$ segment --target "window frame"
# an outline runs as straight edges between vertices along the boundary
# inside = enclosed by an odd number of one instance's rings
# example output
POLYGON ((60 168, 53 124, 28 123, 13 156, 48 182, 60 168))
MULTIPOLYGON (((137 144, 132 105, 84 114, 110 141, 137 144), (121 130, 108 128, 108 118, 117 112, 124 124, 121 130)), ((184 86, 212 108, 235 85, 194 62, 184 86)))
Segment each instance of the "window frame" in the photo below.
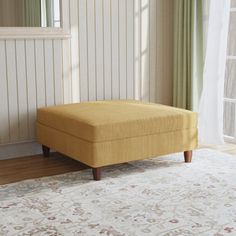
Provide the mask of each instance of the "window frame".
MULTIPOLYGON (((234 135, 235 136, 231 136, 224 134, 224 140, 227 142, 236 143, 236 122, 235 122, 234 127, 233 133, 234 135)), ((225 97, 225 93, 224 96, 224 100, 223 98, 224 104, 226 103, 230 104, 234 104, 235 108, 235 121, 236 121, 236 99, 230 98, 225 97)), ((228 55, 227 53, 226 60, 226 64, 227 62, 227 61, 231 60, 236 61, 236 54, 235 56, 231 55, 228 55)), ((230 10, 230 15, 232 12, 236 12, 236 7, 231 7, 230 10)), ((229 35, 229 32, 228 33, 229 35)), ((225 108, 225 105, 224 106, 225 108)), ((225 123, 225 120, 224 121, 225 123)))
POLYGON ((61 19, 61 27, 8 27, 0 27, 0 39, 48 39, 53 38, 51 39, 62 38, 60 39, 66 38, 70 38, 71 36, 69 28, 69 0, 60 0, 60 5, 61 7, 60 11, 61 19))

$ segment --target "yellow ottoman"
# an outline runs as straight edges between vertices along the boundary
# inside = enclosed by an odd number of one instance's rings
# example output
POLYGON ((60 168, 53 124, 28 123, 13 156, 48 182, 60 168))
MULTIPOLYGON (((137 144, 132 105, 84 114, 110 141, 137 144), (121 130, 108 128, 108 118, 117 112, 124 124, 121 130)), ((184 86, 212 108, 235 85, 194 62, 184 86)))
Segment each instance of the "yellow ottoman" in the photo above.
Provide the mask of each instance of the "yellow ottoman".
POLYGON ((37 141, 42 144, 44 156, 49 156, 50 147, 51 148, 83 163, 93 168, 94 179, 99 181, 101 174, 101 167, 114 164, 127 162, 177 152, 184 151, 185 162, 191 162, 192 156, 192 150, 197 147, 197 114, 193 112, 185 110, 157 104, 141 102, 132 100, 123 100, 119 101, 105 101, 87 102, 76 104, 63 105, 38 109, 37 118, 37 141))

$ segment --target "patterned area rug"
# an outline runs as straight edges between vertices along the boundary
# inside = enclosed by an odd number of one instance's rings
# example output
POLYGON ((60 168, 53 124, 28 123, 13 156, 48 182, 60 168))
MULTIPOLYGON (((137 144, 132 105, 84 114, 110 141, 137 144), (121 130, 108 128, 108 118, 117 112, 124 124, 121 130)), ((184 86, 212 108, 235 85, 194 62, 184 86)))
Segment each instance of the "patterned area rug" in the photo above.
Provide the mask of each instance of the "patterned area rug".
POLYGON ((135 235, 141 236, 150 235, 166 236, 181 235, 213 235, 217 236, 226 235, 236 235, 236 157, 211 150, 204 149, 195 151, 192 164, 184 164, 182 154, 178 154, 142 161, 108 167, 103 169, 103 179, 99 182, 92 181, 91 170, 87 170, 63 175, 25 181, 0 187, 0 235, 15 235, 19 236, 34 235, 83 235, 87 236, 98 235, 116 236, 135 235))

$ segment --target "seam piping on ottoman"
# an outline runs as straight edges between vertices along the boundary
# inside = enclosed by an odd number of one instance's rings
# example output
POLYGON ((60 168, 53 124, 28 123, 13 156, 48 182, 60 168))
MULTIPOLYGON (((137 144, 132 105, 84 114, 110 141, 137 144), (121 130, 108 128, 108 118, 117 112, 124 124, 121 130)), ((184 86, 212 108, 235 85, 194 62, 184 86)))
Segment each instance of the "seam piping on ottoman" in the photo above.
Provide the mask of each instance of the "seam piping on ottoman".
POLYGON ((37 121, 37 123, 45 127, 47 127, 63 133, 74 137, 86 142, 91 143, 99 143, 112 142, 120 140, 125 140, 134 138, 139 137, 143 137, 152 136, 160 134, 165 134, 178 132, 182 131, 193 130, 198 130, 198 128, 196 127, 186 129, 182 129, 166 132, 153 133, 153 134, 142 135, 130 137, 119 138, 110 140, 97 141, 93 141, 82 138, 69 133, 58 129, 41 123, 37 121))

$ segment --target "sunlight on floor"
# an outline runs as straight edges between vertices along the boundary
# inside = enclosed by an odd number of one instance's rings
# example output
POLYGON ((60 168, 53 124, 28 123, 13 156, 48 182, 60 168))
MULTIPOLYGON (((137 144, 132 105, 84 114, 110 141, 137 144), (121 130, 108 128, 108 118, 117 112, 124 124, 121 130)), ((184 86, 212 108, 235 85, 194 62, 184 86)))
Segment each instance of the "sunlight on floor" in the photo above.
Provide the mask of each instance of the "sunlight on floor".
POLYGON ((199 145, 199 148, 209 148, 217 150, 223 152, 234 155, 236 155, 236 144, 232 143, 227 143, 227 142, 221 145, 199 145))

